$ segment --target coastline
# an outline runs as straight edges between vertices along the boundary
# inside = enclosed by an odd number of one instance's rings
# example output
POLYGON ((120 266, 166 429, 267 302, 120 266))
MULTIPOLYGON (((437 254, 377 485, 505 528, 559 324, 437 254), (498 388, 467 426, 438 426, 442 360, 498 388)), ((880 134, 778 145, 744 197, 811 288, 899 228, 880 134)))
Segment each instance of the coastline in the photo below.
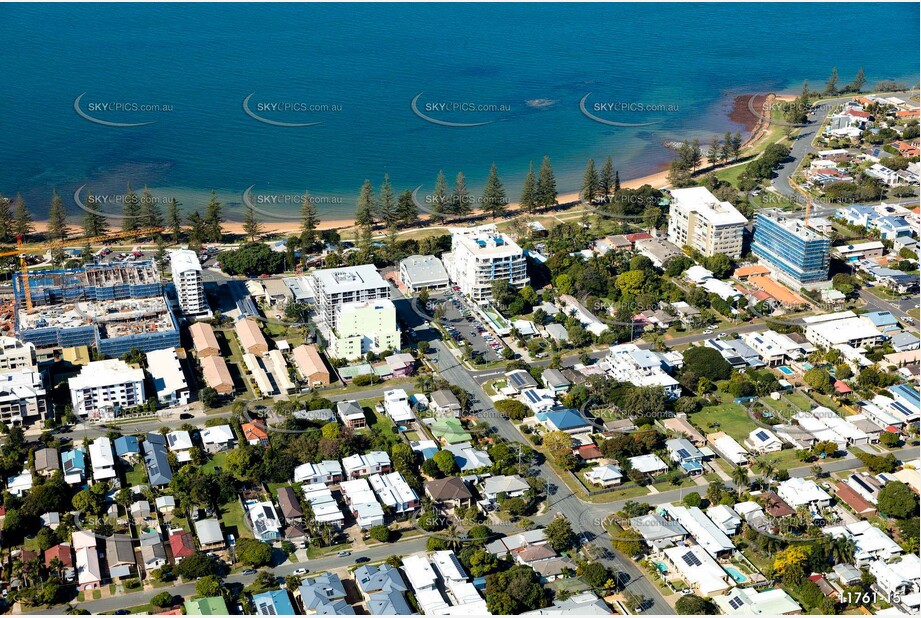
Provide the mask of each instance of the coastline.
MULTIPOLYGON (((796 98, 793 94, 753 95, 735 95, 728 119, 743 125, 748 134, 742 147, 748 147, 757 141, 766 131, 770 124, 752 114, 749 108, 752 97, 757 97, 752 104, 756 109, 763 105, 768 96, 774 96, 773 101, 790 101, 796 98)), ((621 188, 635 189, 647 185, 660 189, 668 187, 668 172, 667 168, 632 179, 621 180, 621 188)), ((263 237, 267 237, 297 233, 300 228, 299 221, 263 221, 264 230, 263 237)), ((321 231, 330 229, 345 232, 355 227, 354 219, 321 219, 317 229, 321 231)), ((243 234, 243 223, 239 221, 225 221, 222 226, 226 233, 237 235, 243 234)), ((579 200, 579 191, 570 191, 558 195, 558 204, 572 203, 579 200)), ((36 233, 43 233, 47 228, 47 220, 35 220, 34 225, 36 233)), ((519 203, 515 201, 508 204, 508 212, 513 213, 519 209, 519 203)), ((118 218, 110 219, 114 231, 118 226, 118 218)), ((77 229, 80 225, 76 223, 70 226, 77 229)), ((428 217, 422 216, 419 221, 425 221, 428 217)), ((462 222, 456 222, 453 226, 461 226, 462 222)))

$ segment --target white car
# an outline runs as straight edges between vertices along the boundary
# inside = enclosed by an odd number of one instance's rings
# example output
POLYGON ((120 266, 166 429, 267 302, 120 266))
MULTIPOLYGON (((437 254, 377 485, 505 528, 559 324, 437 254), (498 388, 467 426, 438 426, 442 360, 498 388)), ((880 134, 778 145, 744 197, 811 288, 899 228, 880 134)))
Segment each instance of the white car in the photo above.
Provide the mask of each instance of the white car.
POLYGON ((309 571, 305 568, 298 568, 292 573, 297 576, 302 576, 307 574, 309 571))

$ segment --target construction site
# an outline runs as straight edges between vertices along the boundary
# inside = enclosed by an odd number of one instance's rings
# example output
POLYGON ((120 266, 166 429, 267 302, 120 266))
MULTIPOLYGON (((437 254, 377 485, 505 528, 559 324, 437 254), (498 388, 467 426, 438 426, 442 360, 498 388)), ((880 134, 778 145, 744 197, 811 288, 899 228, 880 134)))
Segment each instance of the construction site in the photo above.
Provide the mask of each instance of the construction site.
POLYGON ((79 269, 29 272, 27 285, 23 285, 23 274, 15 273, 13 281, 16 318, 16 331, 22 341, 32 343, 39 349, 93 345, 103 354, 117 358, 135 347, 144 352, 180 345, 180 340, 175 317, 164 296, 162 282, 155 266, 150 261, 105 265, 95 265, 79 269))

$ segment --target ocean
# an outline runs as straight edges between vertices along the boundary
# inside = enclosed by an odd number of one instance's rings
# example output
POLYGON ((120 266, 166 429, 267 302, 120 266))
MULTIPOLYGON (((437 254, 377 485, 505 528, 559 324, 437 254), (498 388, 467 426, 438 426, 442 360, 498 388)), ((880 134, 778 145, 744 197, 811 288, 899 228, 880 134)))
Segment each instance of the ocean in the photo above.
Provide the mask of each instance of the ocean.
POLYGON ((187 209, 202 208, 213 188, 237 218, 245 189, 266 209, 283 217, 299 209, 296 197, 308 188, 326 220, 350 218, 361 182, 369 178, 377 187, 387 173, 395 188, 431 190, 440 168, 451 182, 459 170, 478 191, 494 161, 511 198, 516 201, 529 164, 551 156, 561 192, 577 190, 587 159, 612 156, 623 179, 659 171, 671 157, 662 142, 696 137, 707 143, 713 135, 746 128, 727 118, 735 96, 763 92, 798 92, 804 79, 820 89, 834 66, 843 85, 863 66, 869 87, 882 79, 918 84, 918 4, 437 4, 0 4, 2 86, 0 90, 0 194, 22 193, 38 219, 45 216, 52 189, 58 188, 75 222, 80 219, 74 193, 84 185, 115 203, 129 181, 136 189, 148 185, 157 197, 177 196, 187 209))

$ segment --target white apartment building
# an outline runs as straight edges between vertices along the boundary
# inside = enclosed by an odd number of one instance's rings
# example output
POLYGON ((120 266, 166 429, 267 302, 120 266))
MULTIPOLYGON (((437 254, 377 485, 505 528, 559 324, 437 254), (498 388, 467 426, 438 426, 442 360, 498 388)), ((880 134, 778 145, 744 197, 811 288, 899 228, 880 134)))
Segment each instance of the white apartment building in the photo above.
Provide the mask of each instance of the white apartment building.
POLYGON ((330 354, 335 358, 356 359, 370 352, 380 353, 389 350, 400 351, 400 333, 396 321, 396 309, 392 301, 388 299, 350 303, 342 306, 338 314, 338 327, 328 336, 330 354))
POLYGON ((176 250, 169 252, 170 265, 173 283, 175 287, 181 309, 183 313, 189 316, 209 316, 211 312, 205 295, 200 263, 194 251, 188 250, 176 250))
POLYGON ((667 239, 679 247, 690 246, 706 256, 722 253, 730 257, 737 258, 741 256, 743 231, 747 218, 728 202, 720 202, 705 186, 671 190, 672 200, 670 204, 667 239))
POLYGON ((807 317, 802 319, 806 326, 804 335, 811 343, 822 348, 830 349, 839 345, 849 345, 854 348, 865 348, 882 342, 885 337, 869 319, 858 316, 851 311, 807 317))
POLYGON ((494 224, 470 228, 452 228, 452 251, 443 255, 442 259, 451 280, 459 286, 462 292, 476 302, 492 300, 492 285, 494 281, 508 281, 513 288, 521 288, 530 283, 524 251, 508 236, 499 232, 494 224))
POLYGON ((90 419, 113 418, 123 409, 140 405, 145 402, 144 373, 142 369, 130 367, 127 363, 119 359, 109 359, 90 363, 83 367, 79 375, 68 380, 74 414, 90 419))
POLYGON ((681 386, 668 372, 680 368, 683 364, 683 356, 677 352, 660 353, 655 351, 643 350, 634 344, 619 344, 611 347, 608 354, 600 364, 607 374, 617 381, 630 383, 639 386, 659 386, 663 388, 668 398, 673 399, 680 396, 681 386))
POLYGON ((189 403, 190 397, 190 389, 188 385, 175 348, 160 349, 146 353, 148 369, 152 377, 158 401, 161 405, 168 406, 184 405, 189 403))
POLYGON ((37 366, 35 347, 33 343, 25 343, 13 337, 3 336, 0 339, 0 372, 4 372, 13 371, 21 369, 35 369, 37 366))
POLYGON ((316 302, 317 314, 315 319, 323 336, 328 342, 330 355, 336 358, 354 359, 370 351, 381 352, 389 348, 397 351, 400 347, 400 336, 396 321, 396 311, 390 298, 390 285, 371 264, 357 266, 315 270, 306 281, 316 302))
POLYGON ((44 420, 47 412, 47 402, 46 391, 43 374, 30 368, 22 368, 0 374, 0 421, 7 425, 28 423, 33 421, 44 420))

